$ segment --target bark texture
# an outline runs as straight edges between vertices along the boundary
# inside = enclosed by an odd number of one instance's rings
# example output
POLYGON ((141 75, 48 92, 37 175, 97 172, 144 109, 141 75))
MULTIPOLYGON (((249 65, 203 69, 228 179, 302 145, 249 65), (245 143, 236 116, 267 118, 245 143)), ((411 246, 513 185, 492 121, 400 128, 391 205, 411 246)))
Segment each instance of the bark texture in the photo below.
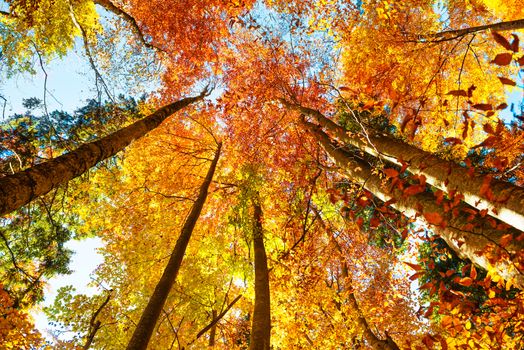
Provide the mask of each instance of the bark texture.
POLYGON ((262 222, 262 210, 259 202, 253 203, 254 211, 253 235, 254 249, 255 279, 255 303, 253 315, 252 325, 249 350, 270 350, 270 345, 271 320, 270 311, 270 300, 269 273, 267 265, 267 257, 265 249, 262 222))
POLYGON ((208 171, 204 181, 201 186, 198 196, 192 207, 190 212, 185 221, 180 234, 167 265, 147 305, 127 346, 126 350, 145 350, 151 337, 157 321, 167 298, 177 277, 186 249, 197 221, 199 217, 208 194, 208 190, 214 174, 220 154, 221 144, 219 144, 214 158, 208 171))
MULTIPOLYGON (((430 193, 425 192, 406 197, 399 189, 390 191, 384 185, 384 181, 378 176, 372 173, 372 169, 366 162, 350 156, 348 153, 333 145, 328 135, 320 129, 320 127, 302 120, 302 124, 314 137, 340 168, 355 182, 360 184, 378 198, 385 202, 395 199, 390 205, 408 217, 415 217, 424 222, 428 223, 422 214, 437 213, 446 221, 446 226, 433 226, 437 234, 446 241, 451 248, 462 258, 467 258, 477 265, 487 270, 492 266, 503 279, 513 281, 514 285, 520 288, 524 288, 524 275, 515 266, 512 262, 507 260, 491 263, 485 255, 476 254, 482 251, 490 244, 499 244, 502 236, 511 233, 516 237, 520 232, 514 229, 500 230, 487 226, 469 228, 469 215, 463 210, 468 208, 465 204, 459 204, 455 215, 445 211, 441 206, 437 204, 434 196, 430 193)), ((509 254, 513 255, 524 248, 524 242, 513 240, 505 249, 509 254)))
POLYGON ((468 169, 460 166, 453 162, 440 159, 432 154, 405 143, 384 135, 369 135, 369 140, 365 141, 358 137, 348 134, 346 130, 329 119, 318 111, 282 100, 285 106, 311 117, 321 126, 340 141, 351 145, 375 157, 379 157, 393 164, 401 166, 401 160, 409 164, 407 171, 413 174, 424 175, 428 184, 447 192, 454 190, 464 195, 464 202, 480 210, 489 209, 488 214, 519 230, 524 232, 524 188, 505 182, 494 179, 490 181, 490 188, 494 195, 492 200, 480 195, 486 176, 476 171, 472 174, 468 174, 468 169))
POLYGON ((519 19, 517 20, 494 23, 490 24, 472 27, 454 30, 449 30, 436 33, 429 34, 423 35, 417 35, 418 40, 425 39, 453 38, 454 38, 481 31, 489 30, 498 31, 504 31, 522 29, 524 28, 524 19, 519 19))
POLYGON ((203 98, 205 93, 198 96, 183 99, 163 107, 152 114, 122 129, 99 140, 82 145, 78 149, 15 174, 0 178, 0 215, 4 215, 19 208, 40 196, 44 195, 53 189, 82 174, 101 161, 110 157, 122 150, 133 141, 140 138, 157 127, 169 116, 183 108, 203 98))

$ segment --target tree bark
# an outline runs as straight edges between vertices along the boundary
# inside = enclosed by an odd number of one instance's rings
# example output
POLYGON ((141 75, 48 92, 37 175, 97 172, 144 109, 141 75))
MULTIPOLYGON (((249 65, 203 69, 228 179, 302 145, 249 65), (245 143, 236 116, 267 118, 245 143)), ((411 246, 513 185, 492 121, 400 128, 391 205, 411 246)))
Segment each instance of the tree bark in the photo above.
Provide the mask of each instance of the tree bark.
POLYGON ((364 141, 358 137, 348 134, 346 130, 323 115, 319 111, 281 100, 285 106, 313 118, 316 122, 339 140, 360 149, 372 156, 381 158, 401 167, 401 160, 409 164, 407 169, 410 173, 425 176, 427 183, 446 192, 454 190, 464 195, 464 201, 479 210, 488 209, 488 214, 519 230, 524 232, 524 188, 505 182, 493 179, 489 187, 493 193, 493 199, 489 199, 480 195, 483 186, 487 176, 476 171, 470 174, 467 168, 462 167, 451 161, 443 160, 430 153, 384 135, 369 135, 369 141, 364 141))
MULTIPOLYGON (((217 323, 218 322, 214 322, 210 330, 208 346, 212 348, 215 346, 216 329, 217 323)), ((217 312, 214 308, 212 311, 212 318, 214 321, 217 317, 217 312)))
MULTIPOLYGON (((328 135, 322 131, 320 127, 302 120, 302 124, 313 136, 341 169, 350 177, 351 181, 359 183, 378 198, 385 202, 394 199, 390 205, 408 217, 416 217, 423 222, 429 224, 423 214, 436 213, 444 219, 446 226, 435 226, 435 232, 446 241, 451 248, 462 258, 467 258, 477 265, 487 270, 495 270, 504 279, 510 281, 519 288, 524 288, 524 276, 511 261, 503 260, 492 264, 485 255, 478 255, 477 252, 484 251, 489 244, 499 244, 503 235, 510 233, 516 237, 520 232, 514 229, 498 230, 489 226, 469 228, 469 215, 463 210, 468 208, 463 204, 458 204, 456 215, 445 211, 437 202, 433 194, 425 192, 410 196, 404 196, 401 190, 395 189, 390 191, 385 188, 383 179, 372 173, 371 167, 365 162, 350 156, 349 154, 332 144, 328 135)), ((512 256, 524 248, 524 243, 514 240, 504 248, 512 256)))
POLYGON ((254 210, 253 236, 254 250, 255 280, 255 300, 249 350, 270 350, 270 344, 271 320, 270 311, 270 300, 269 273, 267 265, 267 257, 264 244, 264 239, 262 223, 262 210, 257 198, 253 204, 254 210))
POLYGON ((519 19, 517 20, 494 23, 490 24, 472 27, 454 30, 448 30, 436 33, 416 35, 418 40, 428 39, 447 38, 455 38, 485 30, 501 31, 516 30, 524 28, 524 19, 519 19))
POLYGON ((201 186, 198 196, 192 207, 190 212, 185 222, 167 265, 147 305, 127 346, 126 350, 145 350, 148 344, 163 307, 175 281, 181 265, 188 244, 194 228, 199 217, 207 197, 209 187, 211 183, 217 164, 220 155, 221 143, 219 143, 215 156, 208 171, 204 181, 201 186))
POLYGON ((122 129, 99 140, 85 144, 75 150, 15 174, 0 178, 0 215, 4 215, 19 208, 40 196, 44 195, 53 189, 66 182, 81 175, 101 161, 113 156, 127 146, 133 141, 140 138, 157 127, 169 116, 183 108, 203 98, 207 92, 205 91, 198 96, 186 98, 165 106, 148 116, 122 129))

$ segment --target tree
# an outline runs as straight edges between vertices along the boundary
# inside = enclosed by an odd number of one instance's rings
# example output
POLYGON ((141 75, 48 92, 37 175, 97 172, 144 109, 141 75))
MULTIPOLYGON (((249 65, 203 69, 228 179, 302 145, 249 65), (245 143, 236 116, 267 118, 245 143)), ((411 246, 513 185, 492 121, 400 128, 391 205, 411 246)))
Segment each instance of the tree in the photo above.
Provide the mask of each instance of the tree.
POLYGON ((116 154, 136 139, 141 137, 162 123, 167 117, 190 104, 202 99, 208 91, 204 91, 197 97, 186 98, 165 106, 145 118, 102 139, 82 145, 76 150, 12 175, 7 176, 0 179, 0 191, 3 195, 0 213, 4 214, 8 213, 47 193, 58 186, 82 174, 99 162, 116 154))
MULTIPOLYGON (((523 232, 522 117, 506 98, 505 87, 519 86, 522 58, 518 34, 488 33, 485 29, 521 22, 514 4, 506 16, 490 13, 490 4, 407 0, 395 2, 298 1, 210 1, 96 2, 113 13, 101 28, 85 21, 92 4, 13 2, 3 24, 9 27, 3 40, 10 45, 6 58, 22 62, 32 53, 15 47, 25 42, 20 33, 36 38, 66 28, 75 28, 60 47, 42 40, 37 45, 49 48, 49 57, 70 47, 71 38, 80 37, 92 66, 94 53, 105 48, 93 33, 122 25, 132 30, 128 47, 141 56, 140 47, 156 47, 152 54, 162 69, 161 85, 150 103, 164 105, 209 79, 218 87, 215 95, 196 109, 188 109, 184 118, 161 119, 148 133, 128 146, 124 157, 107 168, 100 168, 72 190, 72 216, 83 224, 70 228, 99 235, 105 243, 104 261, 93 277, 99 287, 113 290, 109 301, 107 290, 94 296, 74 295, 72 288, 64 289, 49 314, 78 335, 68 344, 113 349, 150 347, 156 349, 213 347, 224 349, 314 348, 331 349, 366 347, 378 349, 415 348, 468 348, 506 344, 518 348, 522 340, 523 232), (217 169, 218 151, 209 169, 209 155, 221 139, 224 143, 217 169), (440 38, 419 40, 430 33, 442 33, 440 38), (428 291, 429 301, 413 290, 428 291), (49 11, 52 24, 41 19, 49 11), (170 232, 185 232, 179 238, 170 232)), ((6 144, 23 151, 23 141, 8 132, 6 144)), ((61 145, 50 142, 50 153, 62 153, 61 145)), ((186 105, 201 99, 202 95, 177 102, 186 105)), ((32 133, 31 128, 16 127, 21 136, 32 133)), ((39 153, 37 147, 28 149, 28 157, 39 153)), ((72 161, 64 167, 68 172, 77 164, 72 161)), ((93 165, 83 165, 77 175, 93 165)), ((16 267, 9 255, 5 261, 16 267)))
POLYGON ((209 187, 212 181, 213 177, 218 161, 222 144, 218 143, 218 147, 205 179, 201 187, 198 195, 185 222, 167 265, 138 323, 131 339, 126 349, 146 349, 165 302, 177 277, 183 258, 193 230, 199 217, 206 199, 209 187))

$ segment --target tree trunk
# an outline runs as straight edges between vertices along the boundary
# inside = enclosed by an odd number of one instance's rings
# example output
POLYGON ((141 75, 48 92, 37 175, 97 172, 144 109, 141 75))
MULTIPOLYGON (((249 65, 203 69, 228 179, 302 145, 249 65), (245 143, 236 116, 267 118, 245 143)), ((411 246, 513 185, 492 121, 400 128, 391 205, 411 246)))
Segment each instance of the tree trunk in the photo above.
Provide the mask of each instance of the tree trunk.
POLYGON ((409 165, 407 169, 411 174, 425 175, 427 183, 446 192, 454 190, 464 195, 464 201, 479 210, 489 209, 488 214, 519 230, 524 232, 524 188, 505 182, 493 179, 489 187, 493 193, 493 200, 480 196, 481 190, 486 180, 486 176, 476 171, 470 175, 468 169, 460 166, 451 161, 442 160, 430 153, 384 135, 369 135, 369 141, 365 142, 358 137, 350 135, 341 127, 316 110, 304 107, 281 100, 285 106, 311 117, 340 141, 351 145, 375 157, 379 157, 392 163, 401 166, 401 159, 409 165))
POLYGON ((215 155, 204 181, 201 186, 198 196, 192 207, 190 212, 185 222, 167 265, 147 305, 127 346, 127 350, 144 350, 146 349, 165 302, 175 281, 183 259, 188 244, 194 228, 199 217, 208 194, 208 189, 212 180, 220 154, 221 146, 220 142, 215 155))
POLYGON ((134 123, 99 140, 84 144, 75 150, 15 174, 0 178, 0 215, 4 215, 19 208, 40 196, 44 195, 53 189, 66 182, 81 175, 101 161, 113 156, 127 146, 133 141, 140 138, 157 127, 169 116, 183 108, 203 98, 206 91, 198 96, 186 98, 165 106, 148 116, 134 123))
MULTIPOLYGON (((512 262, 505 260, 492 264, 485 255, 478 255, 477 252, 483 251, 489 244, 499 244, 503 235, 511 233, 516 237, 520 232, 514 229, 500 230, 488 226, 471 228, 467 225, 471 223, 468 213, 463 210, 468 209, 466 205, 460 204, 456 207, 457 211, 453 214, 445 211, 437 202, 433 194, 425 192, 410 196, 404 196, 402 192, 397 189, 390 191, 385 188, 383 179, 372 173, 371 167, 365 162, 351 156, 339 148, 332 145, 329 137, 318 126, 302 120, 303 126, 308 130, 343 171, 350 176, 351 180, 360 184, 382 201, 395 200, 390 205, 408 217, 415 217, 428 224, 424 214, 436 213, 443 219, 445 225, 435 226, 435 232, 444 239, 453 250, 462 258, 467 258, 477 265, 487 270, 495 269, 500 276, 506 280, 511 280, 516 287, 524 288, 524 276, 512 262)), ((504 248, 512 256, 524 248, 524 243, 514 240, 504 248)))
MULTIPOLYGON (((212 348, 215 346, 216 329, 217 323, 215 322, 212 326, 210 330, 208 346, 212 348)), ((217 312, 214 308, 212 311, 212 320, 216 319, 217 317, 217 312)))
MULTIPOLYGON (((375 350, 398 350, 400 349, 394 341, 387 335, 388 339, 383 340, 376 336, 372 330, 359 305, 353 292, 348 295, 347 301, 350 303, 350 308, 357 311, 358 317, 357 315, 356 323, 362 331, 362 338, 375 350)), ((329 236, 330 241, 332 241, 336 247, 340 255, 341 265, 341 275, 344 281, 350 281, 349 270, 344 257, 344 253, 339 243, 330 231, 322 218, 319 211, 314 208, 313 209, 319 220, 322 227, 329 236)), ((338 301, 334 301, 338 310, 341 311, 341 303, 338 301)), ((345 289, 345 282, 344 285, 344 290, 345 289)))
POLYGON ((270 334, 271 328, 270 305, 269 271, 267 265, 267 258, 264 243, 264 239, 262 223, 262 210, 259 202, 253 202, 254 212, 253 236, 254 250, 255 280, 255 300, 249 350, 270 350, 270 334))
POLYGON ((448 30, 436 33, 417 35, 416 36, 418 40, 423 40, 443 38, 455 38, 463 36, 469 34, 485 30, 500 31, 516 30, 524 28, 524 19, 512 20, 514 21, 501 22, 478 26, 454 30, 448 30))

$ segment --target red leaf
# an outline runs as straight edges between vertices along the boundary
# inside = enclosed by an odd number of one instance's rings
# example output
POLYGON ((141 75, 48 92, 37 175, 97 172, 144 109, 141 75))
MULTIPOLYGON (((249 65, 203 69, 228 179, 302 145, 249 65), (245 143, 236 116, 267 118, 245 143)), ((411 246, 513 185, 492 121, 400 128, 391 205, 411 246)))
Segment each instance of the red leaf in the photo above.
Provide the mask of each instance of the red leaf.
POLYGON ((422 267, 420 265, 407 262, 405 262, 403 263, 407 265, 416 271, 418 272, 422 270, 422 267))
POLYGON ((351 89, 347 87, 343 86, 342 86, 338 88, 339 90, 344 91, 351 91, 351 89))
POLYGON ((404 192, 403 192, 405 196, 412 196, 425 191, 425 186, 417 185, 412 185, 405 189, 404 192))
POLYGON ((473 283, 473 279, 469 277, 463 277, 465 278, 461 278, 458 282, 458 284, 468 287, 473 283))
POLYGON ((511 44, 511 50, 516 53, 518 52, 519 44, 519 38, 516 34, 512 34, 513 40, 511 44))
POLYGON ((513 240, 513 238, 512 234, 507 234, 503 236, 502 236, 500 241, 500 245, 503 249, 504 248, 513 240))
POLYGON ((473 266, 475 265, 471 265, 470 277, 474 280, 477 278, 477 272, 475 267, 473 266))
POLYGON ((504 77, 500 77, 500 76, 498 77, 502 84, 513 86, 516 86, 516 82, 515 82, 512 80, 504 77))
POLYGON ((517 61, 520 67, 524 66, 524 56, 520 57, 517 61))
POLYGON ((431 212, 429 213, 424 213, 424 216, 426 220, 429 224, 438 225, 440 225, 441 224, 443 220, 440 214, 436 212, 431 212))
POLYGON ((378 218, 374 217, 370 220, 370 227, 373 228, 377 228, 380 224, 380 220, 378 218))
POLYGON ((495 128, 494 130, 490 123, 486 123, 483 128, 485 132, 489 133, 487 134, 495 135, 495 128))
POLYGON ((491 104, 476 104, 472 106, 473 108, 478 109, 484 111, 493 110, 493 108, 491 104))
POLYGON ((468 89, 467 93, 467 97, 472 97, 473 91, 476 90, 476 86, 475 85, 471 85, 468 89))
POLYGON ((383 169, 383 171, 386 175, 387 176, 391 178, 395 178, 398 177, 399 173, 398 171, 392 168, 385 168, 387 169, 383 169))
POLYGON ((417 279, 425 274, 425 272, 418 272, 409 277, 410 280, 413 281, 416 279, 417 279))
POLYGON ((452 90, 447 93, 447 95, 460 96, 469 97, 467 92, 463 90, 452 90))
POLYGON ((496 42, 498 43, 506 49, 508 50, 512 50, 512 46, 511 45, 507 39, 497 32, 493 31, 492 34, 496 42))
POLYGON ((505 103, 502 103, 496 107, 496 110, 502 110, 507 108, 509 106, 505 103))
POLYGON ((510 64, 512 59, 512 54, 510 53, 502 53, 500 54, 499 54, 490 62, 495 64, 501 66, 506 66, 510 64))

